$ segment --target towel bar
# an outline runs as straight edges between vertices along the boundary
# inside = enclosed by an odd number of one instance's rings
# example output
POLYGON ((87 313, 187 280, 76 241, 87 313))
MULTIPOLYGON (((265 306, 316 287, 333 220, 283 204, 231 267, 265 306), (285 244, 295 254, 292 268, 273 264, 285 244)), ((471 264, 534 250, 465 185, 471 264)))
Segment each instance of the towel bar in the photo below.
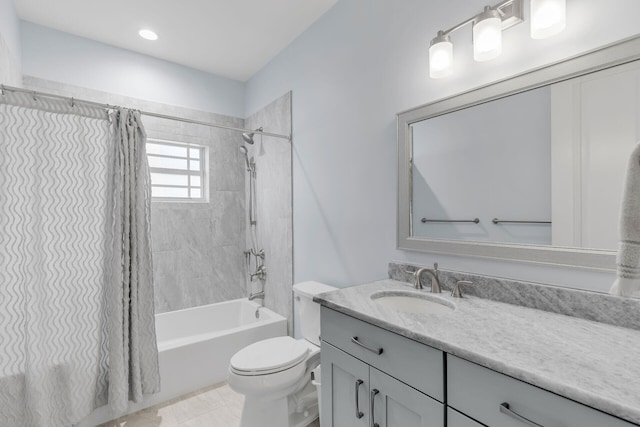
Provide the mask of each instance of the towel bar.
POLYGON ((433 222, 446 223, 444 222, 459 223, 464 223, 471 222, 477 224, 480 222, 479 218, 476 218, 472 220, 446 220, 432 219, 422 218, 421 221, 422 223, 433 222))
POLYGON ((550 224, 553 222, 549 221, 545 221, 527 220, 501 220, 497 218, 493 218, 492 222, 493 224, 506 223, 520 223, 541 224, 550 224))

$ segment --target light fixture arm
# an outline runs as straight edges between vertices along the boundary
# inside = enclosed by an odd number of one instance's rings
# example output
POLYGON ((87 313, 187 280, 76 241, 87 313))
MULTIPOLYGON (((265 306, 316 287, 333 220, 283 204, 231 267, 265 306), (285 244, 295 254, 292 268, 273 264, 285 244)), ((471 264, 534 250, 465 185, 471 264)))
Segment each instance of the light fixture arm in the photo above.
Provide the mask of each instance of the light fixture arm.
POLYGON ((438 35, 447 36, 456 31, 466 26, 467 25, 471 24, 475 21, 476 17, 476 16, 473 17, 468 19, 444 31, 438 31, 438 35))
POLYGON ((438 31, 438 36, 447 36, 456 31, 466 26, 467 25, 475 23, 479 16, 486 12, 488 10, 494 10, 498 12, 503 22, 502 30, 505 30, 524 21, 523 12, 523 0, 505 0, 493 6, 486 6, 482 12, 444 31, 438 31))

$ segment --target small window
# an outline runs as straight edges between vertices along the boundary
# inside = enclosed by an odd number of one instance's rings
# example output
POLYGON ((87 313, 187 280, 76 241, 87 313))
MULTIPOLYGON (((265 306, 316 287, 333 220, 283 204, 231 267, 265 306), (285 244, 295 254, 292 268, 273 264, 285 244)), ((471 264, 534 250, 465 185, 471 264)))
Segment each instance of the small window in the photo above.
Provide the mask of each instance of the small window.
POLYGON ((206 187, 207 179, 206 173, 207 147, 153 139, 147 139, 146 148, 151 177, 152 193, 152 199, 159 201, 207 201, 206 187))

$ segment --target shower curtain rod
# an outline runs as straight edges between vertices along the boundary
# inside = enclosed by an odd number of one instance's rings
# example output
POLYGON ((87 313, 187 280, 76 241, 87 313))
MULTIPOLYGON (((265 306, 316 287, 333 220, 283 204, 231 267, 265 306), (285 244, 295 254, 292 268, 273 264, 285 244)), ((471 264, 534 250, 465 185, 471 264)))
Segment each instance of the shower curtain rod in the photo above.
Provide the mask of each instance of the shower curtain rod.
MULTIPOLYGON (((201 121, 150 112, 139 110, 142 115, 164 119, 173 120, 188 123, 201 125, 229 130, 240 132, 245 132, 284 139, 291 141, 291 136, 249 129, 239 128, 228 126, 215 124, 210 122, 201 121)), ((38 91, 25 89, 4 85, 0 85, 1 94, 4 95, 5 91, 23 93, 31 95, 36 99, 39 97, 45 97, 69 101, 72 107, 74 103, 81 103, 107 109, 115 107, 114 105, 90 101, 38 91)))

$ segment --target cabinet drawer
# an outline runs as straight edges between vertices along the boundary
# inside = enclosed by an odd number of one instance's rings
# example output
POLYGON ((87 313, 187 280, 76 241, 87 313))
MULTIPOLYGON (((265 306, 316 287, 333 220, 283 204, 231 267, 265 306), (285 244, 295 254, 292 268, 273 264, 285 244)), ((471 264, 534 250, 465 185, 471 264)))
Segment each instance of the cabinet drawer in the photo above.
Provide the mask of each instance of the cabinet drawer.
POLYGON ((444 394, 443 353, 440 351, 346 315, 322 306, 321 319, 321 335, 323 340, 337 347, 376 368, 392 376, 441 402, 444 402, 444 394), (356 337, 361 346, 352 340, 356 337), (378 354, 377 349, 382 349, 382 353, 378 354), (365 346, 375 351, 367 350, 365 346))
POLYGON ((449 407, 447 409, 447 427, 485 427, 481 424, 480 424, 464 415, 449 407))
POLYGON ((544 427, 630 427, 634 425, 599 411, 518 380, 448 354, 447 359, 447 401, 448 405, 482 423, 494 427, 511 427, 528 425, 509 415, 501 412, 500 407, 503 402, 508 403, 510 411, 544 427))

